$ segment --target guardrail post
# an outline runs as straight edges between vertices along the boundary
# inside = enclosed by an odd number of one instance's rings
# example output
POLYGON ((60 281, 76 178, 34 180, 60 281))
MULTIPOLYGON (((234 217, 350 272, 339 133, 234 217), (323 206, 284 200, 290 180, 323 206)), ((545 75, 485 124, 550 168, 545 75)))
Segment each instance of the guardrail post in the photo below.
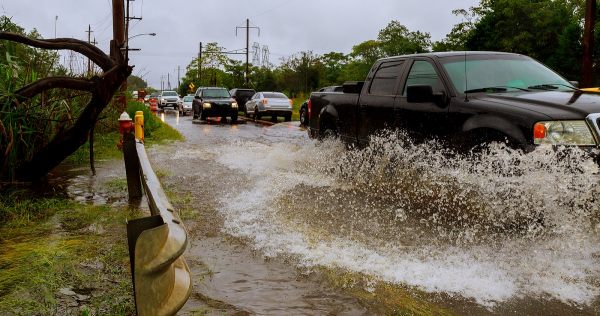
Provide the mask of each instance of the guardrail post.
POLYGON ((140 167, 139 160, 136 147, 134 134, 130 132, 123 134, 123 150, 127 181, 129 200, 134 201, 138 200, 142 198, 142 187, 140 171, 140 167))

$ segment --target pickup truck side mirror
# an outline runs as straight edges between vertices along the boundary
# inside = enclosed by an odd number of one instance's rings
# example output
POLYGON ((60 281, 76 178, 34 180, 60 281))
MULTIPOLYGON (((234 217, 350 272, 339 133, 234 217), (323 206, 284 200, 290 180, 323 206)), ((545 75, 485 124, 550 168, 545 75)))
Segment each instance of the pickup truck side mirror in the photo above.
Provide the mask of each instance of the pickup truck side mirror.
POLYGON ((195 95, 194 98, 196 99, 200 99, 200 96, 199 95, 195 95))
POLYGON ((432 87, 428 85, 411 85, 407 87, 407 102, 412 103, 419 103, 434 102, 434 96, 432 87))

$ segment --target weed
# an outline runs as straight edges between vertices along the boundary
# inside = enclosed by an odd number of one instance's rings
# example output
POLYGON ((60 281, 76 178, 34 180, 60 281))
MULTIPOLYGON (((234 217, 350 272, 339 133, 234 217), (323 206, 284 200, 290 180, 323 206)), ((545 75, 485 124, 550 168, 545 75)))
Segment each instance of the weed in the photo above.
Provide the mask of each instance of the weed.
POLYGON ((58 198, 40 199, 26 201, 17 199, 3 204, 15 212, 27 210, 44 216, 34 216, 36 220, 9 219, 0 229, 0 310, 0 314, 31 314, 42 315, 71 313, 69 304, 82 305, 83 310, 90 314, 133 314, 134 310, 127 244, 123 237, 125 233, 124 223, 126 218, 136 216, 131 210, 81 204, 58 198), (90 234, 90 227, 104 227, 103 229, 90 234), (63 293, 69 293, 83 295, 84 299, 63 293))

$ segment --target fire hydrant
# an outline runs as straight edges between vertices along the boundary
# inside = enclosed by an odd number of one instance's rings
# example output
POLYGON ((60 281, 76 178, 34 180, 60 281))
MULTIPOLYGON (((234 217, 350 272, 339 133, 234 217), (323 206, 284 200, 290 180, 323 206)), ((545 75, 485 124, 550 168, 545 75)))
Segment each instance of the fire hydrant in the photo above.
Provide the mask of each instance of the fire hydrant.
POLYGON ((123 112, 120 116, 118 122, 119 120, 119 126, 121 137, 119 142, 116 146, 120 149, 122 149, 123 145, 123 138, 126 133, 130 133, 132 132, 134 127, 132 121, 131 117, 129 116, 127 112, 123 112))

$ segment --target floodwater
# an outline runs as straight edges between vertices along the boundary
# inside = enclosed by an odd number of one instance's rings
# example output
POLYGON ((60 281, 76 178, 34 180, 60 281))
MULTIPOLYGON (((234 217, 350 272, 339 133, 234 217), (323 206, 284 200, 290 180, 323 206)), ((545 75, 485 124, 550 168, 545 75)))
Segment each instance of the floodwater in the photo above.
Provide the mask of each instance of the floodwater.
POLYGON ((193 310, 195 299, 208 297, 223 303, 222 310, 263 314, 372 314, 354 299, 321 284, 297 277, 317 267, 355 272, 414 291, 428 293, 434 303, 460 314, 600 314, 600 195, 598 167, 580 151, 540 148, 527 156, 495 144, 479 158, 452 156, 434 142, 414 144, 402 134, 390 133, 374 137, 367 148, 349 150, 336 140, 312 141, 295 123, 283 123, 268 127, 252 123, 232 125, 215 122, 194 125, 189 117, 180 118, 167 114, 165 120, 186 136, 186 142, 152 150, 150 156, 156 166, 170 171, 166 185, 193 194, 200 216, 191 232, 194 237, 187 258, 203 262, 207 269, 194 271, 199 286, 186 311, 193 310))

